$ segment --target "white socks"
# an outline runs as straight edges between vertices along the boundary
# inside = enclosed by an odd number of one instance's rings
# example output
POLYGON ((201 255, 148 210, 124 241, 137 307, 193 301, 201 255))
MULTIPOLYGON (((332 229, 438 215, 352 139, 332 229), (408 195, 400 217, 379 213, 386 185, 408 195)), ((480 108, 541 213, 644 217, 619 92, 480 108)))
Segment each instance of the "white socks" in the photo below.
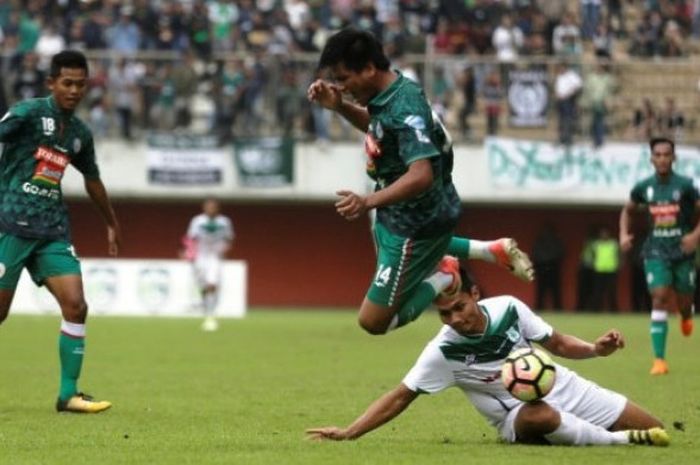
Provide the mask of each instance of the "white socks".
POLYGON ((73 323, 63 320, 62 319, 61 324, 60 331, 65 334, 72 337, 77 338, 84 338, 86 334, 86 324, 81 324, 73 323))
POLYGON ((496 259, 491 252, 489 247, 494 241, 484 241, 469 239, 469 252, 468 259, 474 259, 481 260, 489 262, 495 262, 496 259))
POLYGON ((581 419, 570 413, 559 411, 561 422, 559 427, 554 431, 544 436, 551 444, 560 445, 602 445, 625 444, 629 443, 626 431, 612 432, 581 419))

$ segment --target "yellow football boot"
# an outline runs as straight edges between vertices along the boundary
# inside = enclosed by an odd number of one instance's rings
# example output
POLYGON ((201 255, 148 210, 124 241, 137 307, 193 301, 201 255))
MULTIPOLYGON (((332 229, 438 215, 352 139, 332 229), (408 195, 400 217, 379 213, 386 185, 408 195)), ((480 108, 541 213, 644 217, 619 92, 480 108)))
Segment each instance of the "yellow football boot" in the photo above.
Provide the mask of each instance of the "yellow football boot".
POLYGON ((108 409, 113 405, 108 401, 97 401, 87 394, 82 393, 78 393, 65 401, 58 399, 56 405, 56 410, 59 412, 86 413, 98 413, 108 409))

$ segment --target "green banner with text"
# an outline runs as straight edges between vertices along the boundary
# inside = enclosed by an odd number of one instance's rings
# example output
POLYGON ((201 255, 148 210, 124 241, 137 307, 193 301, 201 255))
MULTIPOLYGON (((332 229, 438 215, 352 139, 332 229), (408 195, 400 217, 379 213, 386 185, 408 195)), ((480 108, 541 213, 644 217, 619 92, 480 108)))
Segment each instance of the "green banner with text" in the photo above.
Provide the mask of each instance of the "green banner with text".
POLYGON ((234 159, 240 185, 248 187, 284 187, 291 186, 294 181, 294 140, 289 138, 264 137, 258 138, 237 139, 234 143, 234 159))

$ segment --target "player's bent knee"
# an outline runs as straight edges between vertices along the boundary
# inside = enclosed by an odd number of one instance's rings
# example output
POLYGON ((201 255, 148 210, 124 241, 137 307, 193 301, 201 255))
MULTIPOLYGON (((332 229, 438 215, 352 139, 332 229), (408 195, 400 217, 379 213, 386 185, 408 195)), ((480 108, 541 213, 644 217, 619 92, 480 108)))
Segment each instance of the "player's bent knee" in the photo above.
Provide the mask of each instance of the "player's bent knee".
POLYGON ((379 324, 375 321, 367 321, 360 318, 358 321, 359 326, 363 329, 368 333, 372 335, 382 335, 386 334, 388 328, 384 325, 379 324))
POLYGON ((84 299, 76 299, 75 301, 63 302, 61 306, 62 311, 64 319, 70 322, 77 323, 81 324, 85 322, 87 316, 88 310, 88 306, 84 299))
POLYGON ((519 435, 532 436, 544 435, 553 431, 559 426, 561 419, 559 413, 545 402, 541 401, 536 401, 524 405, 518 413, 516 420, 516 429, 519 435))

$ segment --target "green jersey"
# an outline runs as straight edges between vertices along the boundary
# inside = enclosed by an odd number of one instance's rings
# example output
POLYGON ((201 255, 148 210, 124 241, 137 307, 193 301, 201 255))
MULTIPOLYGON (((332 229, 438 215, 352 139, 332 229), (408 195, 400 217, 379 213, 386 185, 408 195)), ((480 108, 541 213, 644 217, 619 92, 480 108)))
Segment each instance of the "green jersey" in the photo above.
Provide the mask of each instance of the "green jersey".
POLYGON ((419 239, 428 238, 451 231, 456 225, 460 211, 460 200, 452 181, 453 154, 451 141, 445 129, 431 109, 423 92, 417 84, 398 73, 397 79, 386 89, 371 100, 368 105, 370 120, 368 132, 365 139, 365 150, 368 157, 367 172, 376 183, 375 191, 386 188, 407 172, 409 165, 417 160, 429 159, 433 170, 433 184, 427 191, 413 198, 377 209, 377 220, 393 233, 401 236, 419 239))
POLYGON ((27 238, 66 240, 70 239, 67 210, 62 198, 61 181, 68 164, 72 164, 88 179, 99 179, 99 171, 95 161, 94 144, 92 136, 87 126, 71 113, 67 113, 59 109, 53 97, 27 100, 14 105, 0 121, 0 142, 4 143, 0 159, 0 232, 27 238))
POLYGON ((655 174, 639 182, 632 189, 630 198, 633 203, 646 205, 648 209, 649 225, 649 233, 642 250, 642 256, 647 259, 657 259, 674 260, 693 256, 684 254, 680 247, 680 239, 694 228, 694 217, 696 203, 700 197, 692 179, 672 172, 667 181, 661 182, 655 174))

